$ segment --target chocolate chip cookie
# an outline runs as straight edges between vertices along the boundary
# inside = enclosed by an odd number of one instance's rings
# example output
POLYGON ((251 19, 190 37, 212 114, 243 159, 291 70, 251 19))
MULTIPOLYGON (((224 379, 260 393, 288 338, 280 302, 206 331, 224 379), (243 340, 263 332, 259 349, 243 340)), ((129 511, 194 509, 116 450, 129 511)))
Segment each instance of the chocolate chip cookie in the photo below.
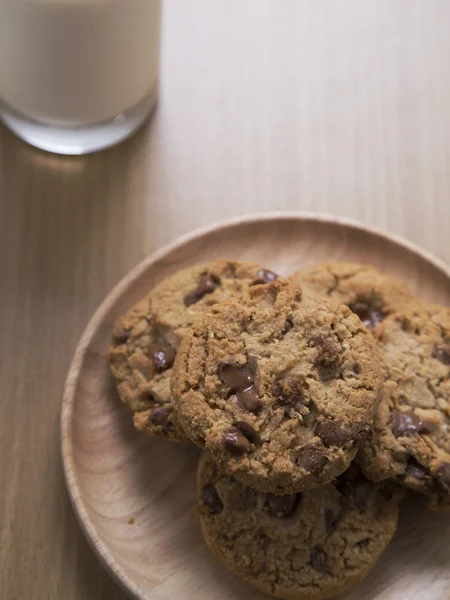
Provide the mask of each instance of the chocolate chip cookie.
POLYGON ((363 446, 358 459, 368 477, 376 481, 386 478, 394 478, 406 487, 430 495, 432 506, 450 506, 450 309, 438 306, 428 308, 403 310, 387 318, 376 332, 385 376, 384 392, 374 420, 375 433, 372 440, 363 446))
POLYGON ((172 368, 180 341, 184 333, 197 317, 216 303, 231 297, 237 298, 251 286, 276 279, 276 274, 253 263, 226 261, 219 261, 204 265, 198 265, 176 273, 163 280, 141 301, 117 321, 110 350, 110 362, 112 372, 117 381, 117 388, 122 401, 128 405, 134 414, 134 426, 150 435, 158 435, 174 441, 189 441, 177 421, 173 408, 170 387, 172 368))
POLYGON ((417 302, 412 294, 405 284, 393 277, 385 274, 372 267, 357 264, 342 262, 332 262, 310 266, 301 270, 288 278, 302 287, 305 295, 325 295, 339 302, 347 305, 354 313, 358 315, 366 327, 373 329, 381 323, 385 317, 408 304, 417 302))
POLYGON ((374 339, 361 322, 347 307, 325 298, 303 300, 300 287, 280 280, 271 284, 252 287, 247 295, 237 301, 231 300, 215 306, 186 333, 175 362, 172 386, 178 417, 184 430, 197 445, 206 447, 223 470, 255 488, 279 494, 296 492, 329 482, 345 470, 356 454, 358 443, 370 432, 375 401, 378 397, 381 381, 380 365, 374 339))
POLYGON ((198 471, 198 508, 203 536, 209 549, 228 569, 261 591, 286 600, 317 600, 337 596, 361 581, 373 566, 390 541, 396 529, 398 512, 396 492, 368 482, 354 465, 335 481, 317 489, 281 496, 255 491, 235 479, 220 472, 211 458, 205 453, 200 460, 198 471))

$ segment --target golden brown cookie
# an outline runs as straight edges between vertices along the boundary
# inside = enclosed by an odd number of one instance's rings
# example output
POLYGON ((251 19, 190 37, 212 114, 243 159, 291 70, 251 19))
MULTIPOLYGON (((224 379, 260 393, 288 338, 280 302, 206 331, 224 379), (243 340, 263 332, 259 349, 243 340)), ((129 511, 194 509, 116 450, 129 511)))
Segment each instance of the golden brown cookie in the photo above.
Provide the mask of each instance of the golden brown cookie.
POLYGON ((197 445, 206 447, 223 470, 255 488, 279 494, 296 492, 329 482, 345 470, 355 456, 358 443, 370 432, 375 401, 378 397, 381 381, 380 365, 374 339, 361 322, 348 308, 329 299, 302 299, 300 287, 279 280, 271 284, 252 287, 246 296, 216 305, 187 332, 178 352, 172 380, 172 388, 180 423, 187 434, 197 445))
POLYGON ((171 275, 158 284, 146 297, 118 320, 115 326, 110 351, 111 370, 117 382, 117 389, 122 401, 128 405, 134 414, 135 426, 149 435, 161 436, 173 441, 188 441, 174 414, 170 386, 172 367, 181 338, 197 317, 216 303, 228 298, 239 298, 250 286, 275 279, 276 275, 254 263, 229 261, 218 261, 204 265, 197 265, 171 275))
POLYGON ((388 478, 394 478, 406 487, 429 495, 433 506, 450 506, 450 309, 436 306, 427 308, 403 310, 387 318, 376 332, 385 376, 384 393, 374 420, 375 433, 372 440, 363 446, 358 459, 368 477, 376 481, 388 478))
POLYGON ((253 490, 235 479, 220 472, 210 457, 205 453, 200 460, 197 477, 198 485, 198 506, 203 537, 209 549, 228 569, 259 590, 285 600, 318 600, 335 597, 354 586, 366 576, 388 544, 396 530, 398 511, 396 492, 368 482, 354 465, 337 480, 322 487, 301 493, 279 496, 253 490))
POLYGON ((347 305, 354 313, 358 315, 366 327, 372 329, 377 326, 390 314, 410 303, 418 302, 404 283, 372 267, 363 265, 344 262, 331 262, 310 266, 295 273, 288 279, 302 286, 305 295, 322 296, 327 296, 339 302, 347 305))

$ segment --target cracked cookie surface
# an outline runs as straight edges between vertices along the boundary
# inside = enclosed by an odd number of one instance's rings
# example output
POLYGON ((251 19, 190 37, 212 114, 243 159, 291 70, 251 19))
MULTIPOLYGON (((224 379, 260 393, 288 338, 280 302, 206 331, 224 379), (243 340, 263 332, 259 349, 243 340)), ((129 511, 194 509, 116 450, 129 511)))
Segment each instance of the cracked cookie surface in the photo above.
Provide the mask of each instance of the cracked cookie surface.
POLYGON ((188 436, 199 446, 205 446, 223 470, 255 488, 279 494, 295 492, 329 482, 345 470, 356 454, 358 443, 369 434, 381 382, 380 366, 374 339, 361 322, 348 308, 328 299, 302 299, 300 287, 280 280, 272 284, 255 286, 238 301, 230 300, 215 306, 186 335, 178 352, 172 380, 172 389, 179 419, 188 436))
POLYGON ((432 306, 428 308, 403 310, 386 319, 377 332, 385 380, 383 396, 375 415, 373 439, 362 447, 358 459, 368 477, 376 481, 387 478, 395 478, 406 487, 430 496, 432 507, 450 507, 450 309, 440 306, 432 306))
POLYGON ((398 516, 398 499, 395 491, 369 483, 354 464, 338 479, 318 489, 282 496, 259 492, 220 472, 206 452, 200 459, 197 475, 198 491, 198 508, 203 536, 207 545, 214 555, 230 570, 249 583, 262 591, 286 600, 318 600, 339 595, 362 580, 373 566, 395 533, 398 516))
POLYGON ((194 266, 169 276, 160 283, 145 297, 116 322, 109 354, 111 370, 116 380, 118 393, 123 402, 129 406, 134 414, 134 425, 149 435, 161 436, 173 441, 189 441, 176 419, 170 388, 170 382, 173 364, 180 341, 186 331, 198 317, 216 303, 231 297, 238 298, 251 286, 276 279, 276 274, 254 263, 227 261, 217 261, 207 264, 194 266))
POLYGON ((305 295, 319 296, 324 295, 348 306, 354 313, 358 315, 366 327, 373 330, 390 314, 410 303, 418 303, 412 293, 404 283, 393 277, 383 273, 372 267, 358 264, 343 262, 331 262, 311 266, 301 270, 292 275, 289 280, 301 286, 305 295))

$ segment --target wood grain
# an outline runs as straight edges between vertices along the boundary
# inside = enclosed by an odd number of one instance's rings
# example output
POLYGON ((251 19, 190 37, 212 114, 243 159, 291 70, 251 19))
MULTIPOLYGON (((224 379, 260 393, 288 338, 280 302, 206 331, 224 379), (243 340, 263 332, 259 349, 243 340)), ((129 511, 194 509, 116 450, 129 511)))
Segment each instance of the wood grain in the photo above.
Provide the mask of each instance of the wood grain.
MULTIPOLYGON (((263 600, 264 595, 248 587, 210 558, 202 541, 196 514, 195 471, 199 452, 197 448, 148 439, 133 429, 130 412, 119 402, 109 368, 108 349, 115 320, 167 275, 203 260, 210 261, 225 257, 238 260, 253 260, 285 276, 311 263, 324 262, 332 255, 335 260, 360 261, 402 278, 422 301, 450 305, 450 269, 422 252, 365 228, 352 227, 341 220, 290 216, 286 213, 281 216, 238 219, 186 237, 151 256, 134 270, 110 293, 92 318, 76 350, 65 388, 62 416, 62 454, 69 491, 83 528, 110 572, 139 600, 183 600, 238 599, 263 600)), ((404 600, 408 597, 441 600, 450 594, 450 525, 447 514, 430 514, 419 501, 403 503, 401 529, 366 582, 344 597, 348 600, 404 600), (416 565, 419 560, 422 567, 419 575, 416 565)))
POLYGON ((77 525, 64 489, 58 446, 58 422, 63 384, 75 345, 93 311, 116 282, 143 257, 180 234, 225 217, 270 210, 311 210, 352 217, 407 237, 449 262, 450 80, 448 67, 450 3, 446 0, 315 1, 311 0, 165 0, 160 106, 149 127, 124 145, 90 157, 67 159, 32 150, 0 126, 0 410, 0 599, 124 600, 124 596, 91 553, 77 525))

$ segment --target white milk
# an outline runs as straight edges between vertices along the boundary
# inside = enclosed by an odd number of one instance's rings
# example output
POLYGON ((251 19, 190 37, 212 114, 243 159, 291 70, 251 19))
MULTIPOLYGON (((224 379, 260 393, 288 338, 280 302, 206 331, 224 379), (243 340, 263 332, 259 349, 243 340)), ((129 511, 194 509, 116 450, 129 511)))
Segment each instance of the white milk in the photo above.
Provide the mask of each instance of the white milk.
POLYGON ((161 0, 0 0, 0 98, 5 106, 30 119, 64 125, 92 124, 112 119, 130 109, 156 90, 158 75, 161 0))

